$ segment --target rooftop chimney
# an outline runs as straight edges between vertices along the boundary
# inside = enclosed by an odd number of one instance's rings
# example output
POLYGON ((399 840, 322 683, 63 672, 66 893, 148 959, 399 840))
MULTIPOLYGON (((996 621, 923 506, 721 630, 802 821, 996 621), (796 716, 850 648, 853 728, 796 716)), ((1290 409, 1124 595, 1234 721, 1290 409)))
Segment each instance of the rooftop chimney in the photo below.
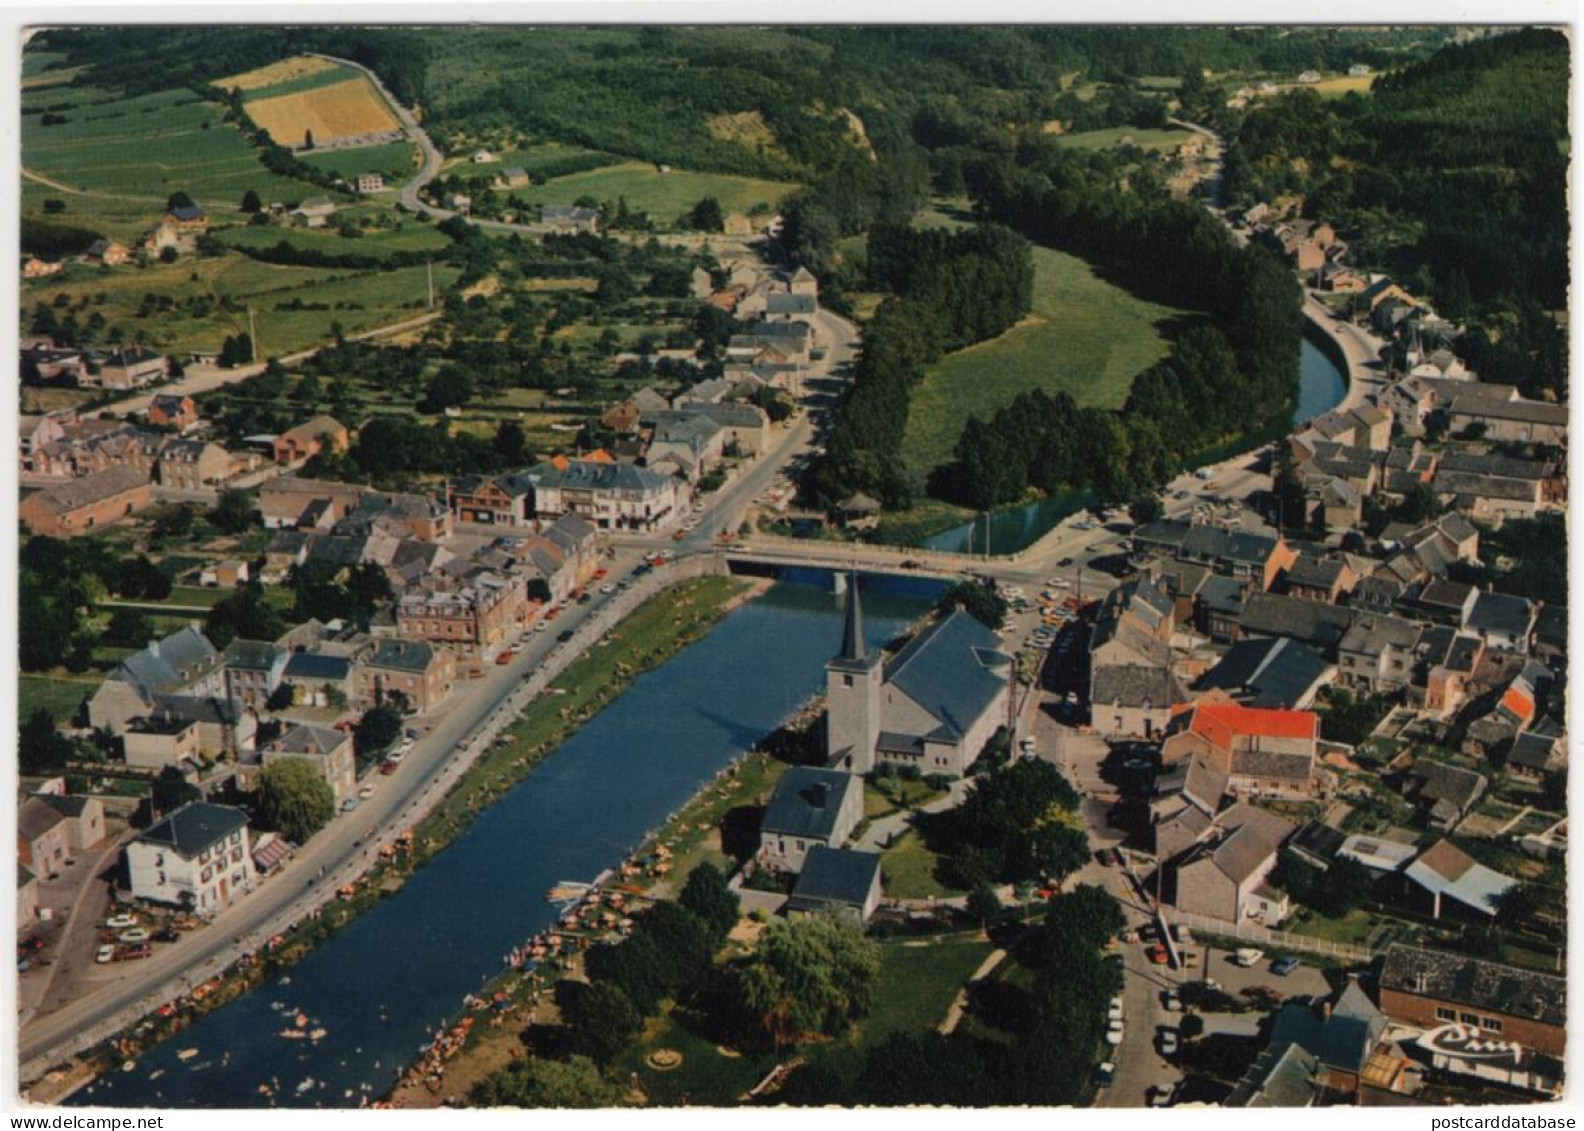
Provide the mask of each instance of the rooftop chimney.
POLYGON ((827 803, 828 787, 826 783, 820 782, 813 785, 810 795, 810 801, 813 807, 819 809, 824 809, 827 803))

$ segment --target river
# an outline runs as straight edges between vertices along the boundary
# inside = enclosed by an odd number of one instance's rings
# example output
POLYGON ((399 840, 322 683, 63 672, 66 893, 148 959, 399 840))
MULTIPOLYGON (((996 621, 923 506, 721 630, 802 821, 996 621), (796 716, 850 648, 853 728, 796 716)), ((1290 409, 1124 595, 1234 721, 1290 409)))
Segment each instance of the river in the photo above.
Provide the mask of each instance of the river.
MULTIPOLYGON (((1069 491, 993 512, 989 517, 990 553, 1013 553, 1030 546, 1069 515, 1087 508, 1094 499, 1088 491, 1069 491)), ((1335 407, 1347 395, 1347 380, 1337 362, 1306 333, 1301 342, 1299 390, 1291 422, 1298 425, 1335 407)), ((919 543, 923 548, 943 551, 984 553, 986 520, 982 517, 926 537, 919 543)), ((1257 446, 1271 438, 1264 434, 1250 438, 1248 446, 1257 446)), ((1219 460, 1237 452, 1235 446, 1214 453, 1219 460)))
MULTIPOLYGON (((403 887, 289 969, 145 1054, 131 1073, 117 1070, 72 1096, 71 1104, 181 1108, 265 1106, 259 1085, 278 1081, 277 1106, 349 1107, 386 1092, 429 1039, 430 1030, 458 1014, 462 998, 501 970, 506 952, 556 920, 545 893, 559 881, 586 881, 616 864, 716 774, 776 727, 823 685, 823 663, 840 647, 843 602, 827 588, 783 581, 729 615, 703 638, 647 674, 555 751, 403 887), (315 1046, 277 1036, 299 1011, 329 1034, 315 1046)), ((876 647, 926 611, 940 584, 911 578, 864 583, 865 634, 876 647)))

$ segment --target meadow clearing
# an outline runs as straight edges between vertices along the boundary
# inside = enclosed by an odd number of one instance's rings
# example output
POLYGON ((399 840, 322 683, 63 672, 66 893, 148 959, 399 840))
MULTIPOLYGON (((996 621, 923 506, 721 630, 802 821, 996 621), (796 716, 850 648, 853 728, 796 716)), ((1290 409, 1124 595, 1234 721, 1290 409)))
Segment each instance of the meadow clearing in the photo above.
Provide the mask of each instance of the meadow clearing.
POLYGON ((913 390, 903 453, 910 467, 921 473, 949 460, 964 421, 972 413, 985 419, 1024 390, 1068 391, 1080 405, 1114 408, 1123 404, 1134 375, 1164 357, 1169 346, 1162 327, 1185 312, 1143 300, 1101 278, 1089 264, 1071 255, 1036 245, 1033 250, 1036 272, 1033 302, 1029 315, 1001 336, 950 354, 928 370, 923 381, 913 390))
POLYGON ((724 212, 747 212, 757 205, 773 206, 800 186, 793 184, 727 174, 702 173, 678 169, 663 174, 654 165, 642 162, 624 162, 603 168, 556 178, 547 184, 513 190, 513 194, 533 203, 569 204, 584 196, 604 202, 624 197, 630 208, 648 213, 658 222, 669 223, 689 211, 705 196, 716 196, 724 212))
POLYGON ((1161 129, 1145 129, 1131 126, 1076 133, 1063 133, 1058 136, 1057 144, 1067 148, 1090 149, 1109 148, 1124 144, 1131 144, 1145 150, 1157 152, 1172 152, 1194 135, 1189 131, 1175 128, 1161 129))
POLYGON ((351 179, 362 173, 380 173, 385 175, 389 188, 393 179, 404 180, 412 175, 417 165, 416 148, 411 142, 402 141, 387 144, 334 150, 317 150, 300 153, 296 155, 306 163, 351 179))
POLYGON ((364 75, 249 101, 246 106, 249 117, 279 143, 294 148, 302 147, 309 132, 317 146, 344 137, 379 133, 399 129, 399 124, 392 110, 364 75))

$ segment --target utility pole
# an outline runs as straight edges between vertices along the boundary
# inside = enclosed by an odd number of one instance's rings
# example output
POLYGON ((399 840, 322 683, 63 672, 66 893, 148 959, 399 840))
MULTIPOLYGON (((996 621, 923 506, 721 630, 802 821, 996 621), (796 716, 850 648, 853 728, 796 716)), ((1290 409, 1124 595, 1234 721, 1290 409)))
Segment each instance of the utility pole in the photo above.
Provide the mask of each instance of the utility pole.
POLYGON ((248 307, 250 348, 251 359, 256 362, 260 359, 260 355, 256 335, 256 331, 254 311, 250 303, 248 307))

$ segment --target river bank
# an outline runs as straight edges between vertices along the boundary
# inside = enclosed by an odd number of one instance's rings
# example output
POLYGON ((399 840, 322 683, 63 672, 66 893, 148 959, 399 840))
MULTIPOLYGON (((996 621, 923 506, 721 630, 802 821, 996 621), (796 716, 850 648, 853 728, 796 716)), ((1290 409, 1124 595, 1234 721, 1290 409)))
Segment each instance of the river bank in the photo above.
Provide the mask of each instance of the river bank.
POLYGON ((503 789, 525 777, 548 751, 560 744, 640 676, 703 636, 716 622, 766 588, 726 577, 708 576, 682 581, 659 591, 562 671, 555 686, 531 701, 507 731, 453 783, 442 799, 412 831, 382 848, 371 867, 337 889, 336 900, 293 927, 270 938, 257 954, 243 955, 235 964, 86 1053, 77 1063, 49 1074, 29 1093, 37 1102, 58 1103, 99 1074, 136 1059, 191 1026, 196 1020, 243 996, 299 962, 378 903, 398 892, 418 869, 455 840, 503 789))
MULTIPOLYGON (((146 1053, 133 1073, 109 1073, 74 1102, 173 1108, 248 1107, 351 1107, 388 1091, 417 1054, 454 1023, 465 994, 477 994, 502 970, 507 954, 558 921, 562 912, 545 893, 575 882, 586 883, 632 855, 647 834, 819 690, 822 666, 842 638, 842 601, 825 584, 775 584, 658 667, 635 677, 629 690, 551 752, 514 789, 480 811, 453 844, 289 971, 228 1005, 196 1020, 181 1037, 146 1053), (282 1010, 309 1018, 308 1030, 326 1030, 318 1043, 283 1038, 282 1010)), ((917 578, 866 584, 865 637, 877 648, 920 616, 939 592, 922 593, 917 578)), ((554 713, 567 697, 545 697, 554 713)))

